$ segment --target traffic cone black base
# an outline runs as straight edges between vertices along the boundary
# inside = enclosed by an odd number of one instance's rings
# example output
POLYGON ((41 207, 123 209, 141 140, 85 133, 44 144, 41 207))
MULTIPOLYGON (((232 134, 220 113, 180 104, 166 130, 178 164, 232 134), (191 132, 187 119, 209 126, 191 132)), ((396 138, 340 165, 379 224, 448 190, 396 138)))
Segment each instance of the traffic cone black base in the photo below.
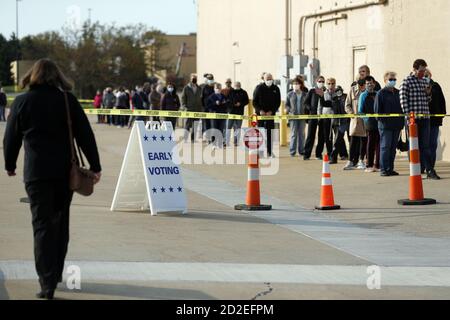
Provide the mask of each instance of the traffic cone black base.
POLYGON ((426 199, 418 200, 410 200, 408 199, 398 200, 398 204, 401 205, 406 206, 410 206, 427 205, 432 205, 437 204, 437 201, 435 199, 431 199, 425 198, 426 199))
POLYGON ((247 211, 267 211, 272 210, 272 205, 254 205, 238 204, 240 205, 235 205, 234 209, 236 210, 247 211))
POLYGON ((317 210, 325 211, 338 210, 342 208, 338 205, 333 205, 335 206, 327 206, 323 207, 317 206, 314 208, 317 210))

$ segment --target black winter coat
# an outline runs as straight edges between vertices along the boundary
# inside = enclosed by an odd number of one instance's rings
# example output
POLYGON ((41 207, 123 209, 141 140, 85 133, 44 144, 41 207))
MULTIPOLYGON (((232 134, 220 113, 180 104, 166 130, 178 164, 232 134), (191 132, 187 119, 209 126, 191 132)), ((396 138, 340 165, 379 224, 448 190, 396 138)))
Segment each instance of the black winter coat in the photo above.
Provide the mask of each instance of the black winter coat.
MULTIPOLYGON (((8 120, 3 142, 5 163, 5 170, 10 171, 15 171, 17 158, 23 141, 25 150, 24 171, 24 178, 25 182, 54 179, 68 179, 71 157, 67 117, 64 95, 58 88, 46 85, 32 86, 28 92, 17 97, 11 107, 11 112, 8 120)), ((68 93, 69 106, 73 128, 73 133, 77 143, 86 157, 90 165, 90 169, 95 172, 101 172, 101 167, 96 142, 93 132, 85 113, 74 95, 68 93)))

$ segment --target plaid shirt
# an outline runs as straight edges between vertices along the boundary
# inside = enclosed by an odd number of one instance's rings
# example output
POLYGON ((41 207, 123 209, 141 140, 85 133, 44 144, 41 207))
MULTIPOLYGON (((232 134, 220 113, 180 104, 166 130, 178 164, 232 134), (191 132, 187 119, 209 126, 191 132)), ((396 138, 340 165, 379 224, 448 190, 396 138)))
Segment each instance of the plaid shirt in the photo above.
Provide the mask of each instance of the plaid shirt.
POLYGON ((429 114, 429 98, 426 90, 427 84, 424 79, 420 79, 413 75, 409 75, 403 82, 400 88, 400 100, 402 109, 405 114, 408 114, 412 112, 416 114, 429 114))

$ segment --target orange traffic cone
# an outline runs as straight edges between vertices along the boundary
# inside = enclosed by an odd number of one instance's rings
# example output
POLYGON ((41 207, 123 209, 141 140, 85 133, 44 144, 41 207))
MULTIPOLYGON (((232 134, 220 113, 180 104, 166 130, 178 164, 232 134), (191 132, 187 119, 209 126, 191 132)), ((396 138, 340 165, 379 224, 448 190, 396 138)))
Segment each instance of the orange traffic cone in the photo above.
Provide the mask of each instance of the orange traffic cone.
MULTIPOLYGON (((260 202, 260 184, 259 179, 260 175, 259 166, 259 148, 254 145, 249 148, 248 169, 247 191, 246 196, 246 204, 241 204, 235 205, 235 210, 258 211, 272 210, 272 205, 262 205, 260 202)), ((255 128, 257 127, 257 118, 255 114, 254 116, 255 120, 252 123, 252 127, 255 128)))
POLYGON ((323 162, 322 184, 321 191, 321 197, 320 206, 316 206, 316 209, 321 210, 336 210, 340 209, 340 205, 335 205, 334 200, 333 188, 332 183, 330 170, 329 159, 327 153, 324 157, 323 162))
POLYGON ((259 150, 250 150, 249 153, 248 176, 247 185, 246 204, 235 205, 235 210, 259 211, 272 209, 272 205, 262 205, 260 202, 260 194, 259 171, 259 150))
POLYGON ((413 112, 410 116, 409 133, 410 157, 410 168, 409 191, 409 199, 400 200, 397 202, 401 205, 425 205, 436 204, 436 200, 424 198, 423 186, 422 181, 421 170, 420 155, 418 137, 418 130, 417 125, 415 122, 415 117, 413 112))

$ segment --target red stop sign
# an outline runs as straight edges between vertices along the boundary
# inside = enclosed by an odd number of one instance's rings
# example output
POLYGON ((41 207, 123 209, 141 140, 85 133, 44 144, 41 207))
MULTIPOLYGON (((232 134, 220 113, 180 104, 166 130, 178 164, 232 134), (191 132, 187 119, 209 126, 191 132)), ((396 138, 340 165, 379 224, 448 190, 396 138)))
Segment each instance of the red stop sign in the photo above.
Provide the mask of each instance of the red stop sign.
POLYGON ((256 128, 251 128, 246 131, 244 137, 244 142, 245 146, 249 149, 258 149, 262 146, 263 142, 263 136, 261 132, 256 128))

